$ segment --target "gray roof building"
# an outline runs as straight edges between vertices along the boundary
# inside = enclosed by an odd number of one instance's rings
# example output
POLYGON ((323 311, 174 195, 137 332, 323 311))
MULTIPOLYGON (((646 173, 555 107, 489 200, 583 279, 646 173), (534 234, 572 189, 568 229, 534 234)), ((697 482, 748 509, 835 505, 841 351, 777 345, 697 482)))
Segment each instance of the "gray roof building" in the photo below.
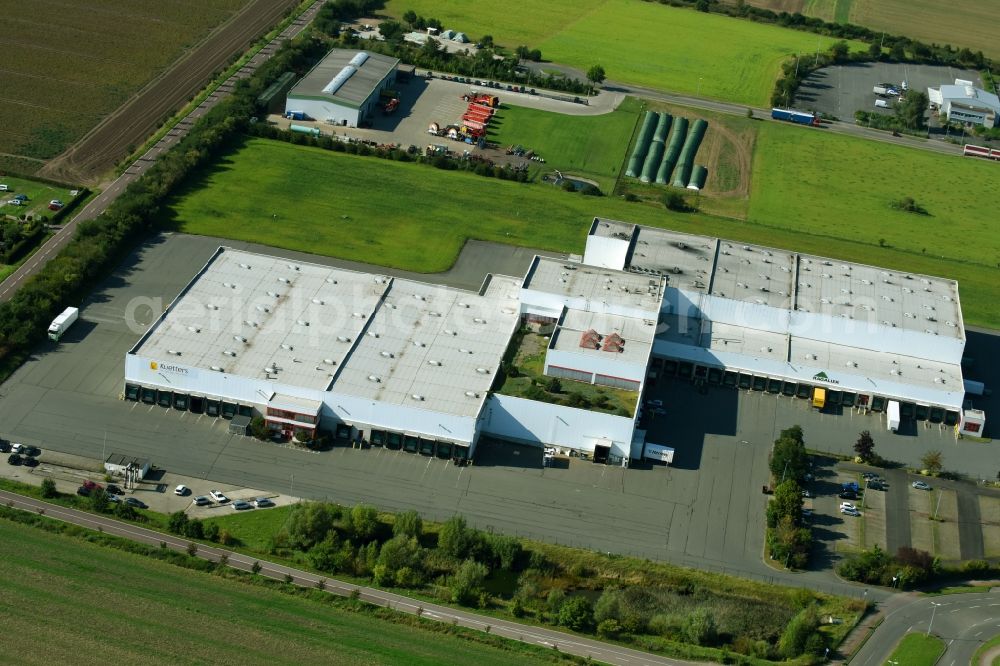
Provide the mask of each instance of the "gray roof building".
POLYGON ((334 49, 325 57, 292 88, 288 96, 295 99, 310 99, 330 102, 353 108, 360 108, 370 99, 373 94, 378 92, 383 81, 394 72, 399 60, 391 57, 371 52, 340 49, 334 49))

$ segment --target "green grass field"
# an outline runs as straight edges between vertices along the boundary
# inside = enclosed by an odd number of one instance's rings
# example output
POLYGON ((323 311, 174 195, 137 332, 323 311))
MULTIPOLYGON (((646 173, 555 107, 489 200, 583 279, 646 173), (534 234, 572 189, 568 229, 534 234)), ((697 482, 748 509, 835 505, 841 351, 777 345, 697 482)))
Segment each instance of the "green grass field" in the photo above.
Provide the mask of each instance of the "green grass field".
POLYGON ((521 107, 504 105, 497 115, 497 130, 489 136, 503 147, 518 144, 531 149, 547 160, 537 168, 542 171, 558 169, 567 173, 588 177, 598 181, 603 192, 610 192, 621 168, 642 105, 640 101, 630 96, 613 113, 595 116, 572 116, 521 107))
POLYGON ((897 664, 909 666, 933 666, 944 652, 946 646, 942 640, 934 636, 927 636, 922 633, 909 633, 899 642, 886 664, 897 664))
POLYGON ((499 3, 482 0, 389 0, 386 12, 398 17, 411 8, 422 16, 439 18, 447 28, 464 31, 474 38, 490 33, 497 43, 512 48, 522 43, 542 50, 543 59, 576 67, 584 71, 594 64, 602 64, 611 80, 759 106, 766 105, 781 62, 793 54, 827 49, 835 40, 793 30, 637 0, 552 0, 546 3, 517 0, 499 3))
POLYGON ((0 183, 7 185, 9 190, 5 192, 0 192, 0 214, 18 217, 23 214, 40 215, 52 215, 47 206, 51 200, 58 199, 68 204, 74 197, 68 189, 37 181, 0 175, 0 183), (6 203, 18 194, 25 194, 28 198, 28 205, 14 206, 6 203))
POLYGON ((70 663, 97 658, 106 663, 136 663, 153 659, 159 663, 302 664, 402 664, 476 663, 484 666, 517 663, 550 663, 520 651, 515 653, 359 613, 354 613, 306 599, 199 572, 0 519, 0 556, 4 562, 0 614, 4 637, 0 644, 0 662, 30 664, 70 663))
MULTIPOLYGON (((166 223, 179 231, 246 241, 428 273, 449 269, 466 239, 472 238, 562 252, 582 252, 590 219, 597 216, 733 239, 919 273, 959 279, 966 323, 1000 328, 1000 312, 995 308, 996 272, 979 251, 967 262, 943 258, 939 249, 960 247, 953 223, 939 227, 957 239, 946 246, 940 238, 926 242, 927 254, 911 238, 878 231, 850 205, 853 200, 868 205, 912 193, 937 216, 945 214, 937 199, 923 201, 919 193, 942 179, 949 181, 949 170, 995 166, 905 150, 899 157, 905 165, 932 159, 924 186, 897 193, 888 178, 857 179, 858 192, 832 186, 852 168, 853 160, 825 160, 827 172, 813 162, 799 168, 807 177, 830 183, 832 188, 812 188, 788 182, 800 156, 790 155, 780 147, 819 144, 838 151, 847 147, 861 155, 891 149, 881 144, 824 136, 803 128, 764 124, 760 140, 771 139, 767 148, 759 148, 754 172, 750 222, 698 214, 673 214, 656 204, 629 203, 614 197, 587 197, 540 184, 521 184, 413 164, 349 155, 254 138, 180 191, 165 214, 166 223), (839 217, 826 216, 823 207, 836 206, 839 217), (891 247, 878 247, 883 236, 891 247)), ((991 242, 974 220, 964 220, 961 229, 976 235, 976 248, 991 242)), ((977 194, 968 205, 976 212, 983 197, 977 194)), ((973 185, 962 183, 959 193, 974 191, 973 185)))

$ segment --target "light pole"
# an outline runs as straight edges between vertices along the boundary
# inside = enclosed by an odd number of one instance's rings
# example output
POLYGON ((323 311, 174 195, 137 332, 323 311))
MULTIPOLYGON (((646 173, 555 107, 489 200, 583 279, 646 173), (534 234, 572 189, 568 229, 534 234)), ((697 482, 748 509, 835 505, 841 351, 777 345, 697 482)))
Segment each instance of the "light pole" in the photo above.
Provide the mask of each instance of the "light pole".
POLYGON ((925 636, 929 636, 933 624, 934 618, 936 612, 936 608, 942 604, 935 602, 931 602, 932 607, 932 615, 925 636))
POLYGON ((937 518, 938 512, 941 500, 943 496, 943 493, 939 490, 937 490, 938 498, 933 518, 935 521, 937 518))

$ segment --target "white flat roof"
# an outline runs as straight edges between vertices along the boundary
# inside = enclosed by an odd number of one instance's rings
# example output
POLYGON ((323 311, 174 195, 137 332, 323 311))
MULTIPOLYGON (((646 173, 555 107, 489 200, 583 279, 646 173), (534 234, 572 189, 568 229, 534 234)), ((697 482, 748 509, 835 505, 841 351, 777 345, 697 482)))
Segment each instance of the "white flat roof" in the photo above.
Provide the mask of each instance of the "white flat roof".
POLYGON ((484 295, 404 280, 395 280, 387 296, 336 378, 331 390, 373 400, 465 416, 476 416, 494 379, 501 359, 519 320, 519 279, 493 276, 484 295))
POLYGON ((575 298, 583 298, 596 303, 613 303, 645 310, 651 313, 658 313, 662 297, 661 280, 656 276, 648 276, 541 257, 538 258, 525 277, 524 288, 575 298))
MULTIPOLYGON (((206 370, 220 369, 229 374, 464 416, 477 415, 519 318, 519 278, 490 276, 481 294, 380 275, 355 272, 221 247, 131 353, 206 370)), ((277 403, 313 408, 315 402, 276 395, 277 403)))
POLYGON ((791 307, 794 289, 795 255, 787 251, 723 240, 720 245, 712 282, 712 294, 721 297, 787 309, 791 307))
POLYGON ((554 334, 552 349, 602 358, 618 362, 633 363, 645 363, 648 359, 656 327, 653 320, 589 312, 567 308, 554 334), (620 347, 620 351, 608 351, 586 347, 580 345, 583 334, 591 329, 605 339, 615 332, 625 341, 620 347))
POLYGON ((326 389, 366 323, 367 319, 392 282, 387 276, 376 276, 221 247, 203 270, 177 298, 167 313, 133 351, 163 362, 174 362, 207 370, 220 369, 229 374, 315 389, 326 389))

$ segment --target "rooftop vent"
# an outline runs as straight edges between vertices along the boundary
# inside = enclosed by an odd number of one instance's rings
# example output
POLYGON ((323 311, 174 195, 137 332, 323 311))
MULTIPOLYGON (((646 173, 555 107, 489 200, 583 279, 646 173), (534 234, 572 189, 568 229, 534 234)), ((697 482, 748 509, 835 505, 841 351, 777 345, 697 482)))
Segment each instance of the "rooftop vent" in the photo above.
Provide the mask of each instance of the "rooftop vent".
POLYGON ((324 357, 323 362, 328 365, 335 365, 335 361, 329 358, 325 358, 324 357))
POLYGON ((466 391, 465 394, 467 397, 474 398, 478 398, 479 394, 473 391, 466 391))
POLYGON ((296 323, 302 326, 309 326, 309 322, 305 320, 300 319, 296 321, 296 323))
POLYGON ((416 401, 422 401, 424 400, 424 396, 420 394, 411 394, 411 398, 416 401))
POLYGON ((380 377, 376 375, 368 375, 368 380, 376 383, 380 383, 381 381, 380 377))
POLYGON ((284 349, 290 351, 294 349, 294 347, 286 343, 282 343, 280 346, 284 349))
POLYGON ((428 360, 428 364, 434 366, 440 366, 442 365, 441 361, 432 359, 433 360, 428 360))
POLYGON ((210 369, 214 371, 220 372, 224 372, 225 371, 223 367, 213 365, 210 369))
POLYGON ((236 352, 232 350, 226 350, 222 352, 223 354, 231 357, 235 357, 236 356, 236 352))
POLYGON ((346 343, 350 342, 351 340, 349 337, 345 336, 338 336, 337 339, 339 342, 346 343))
POLYGON ((180 356, 181 354, 181 352, 176 350, 168 350, 167 353, 173 355, 180 356))
POLYGON ((394 358, 394 354, 388 351, 384 351, 380 352, 381 357, 390 358, 394 358))
POLYGON ((244 337, 238 335, 234 335, 234 340, 239 342, 246 343, 248 340, 244 337))
POLYGON ((479 367, 477 369, 476 367, 476 372, 480 374, 489 374, 490 371, 487 368, 479 367))
POLYGON ((311 302, 318 305, 324 305, 325 303, 322 299, 314 298, 310 300, 312 301, 311 302))
POLYGON ((200 327, 192 326, 188 326, 187 329, 188 331, 196 333, 200 333, 201 329, 200 327))

